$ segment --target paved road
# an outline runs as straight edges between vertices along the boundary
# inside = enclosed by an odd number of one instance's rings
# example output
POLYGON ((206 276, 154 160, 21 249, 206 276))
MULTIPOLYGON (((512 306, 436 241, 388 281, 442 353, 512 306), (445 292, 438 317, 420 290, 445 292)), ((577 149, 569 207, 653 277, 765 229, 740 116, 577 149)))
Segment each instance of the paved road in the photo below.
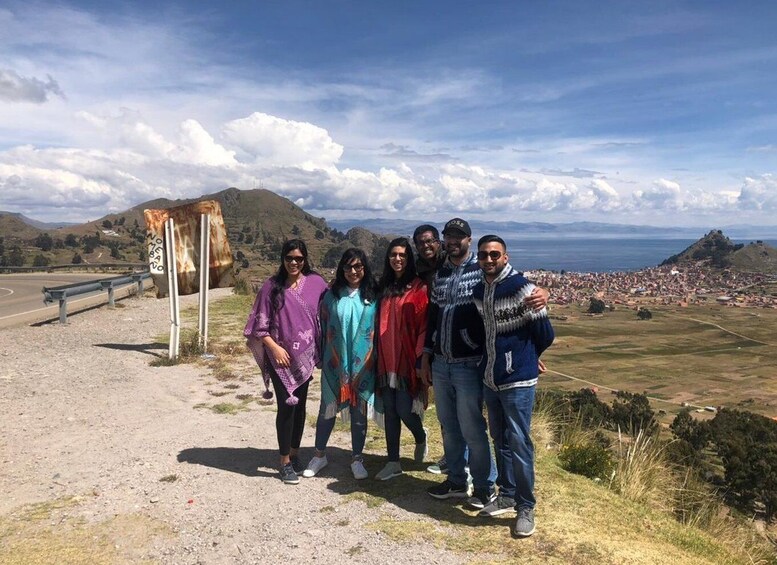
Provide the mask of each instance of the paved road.
MULTIPOLYGON (((47 306, 43 303, 42 286, 56 286, 115 276, 95 273, 21 273, 0 275, 0 327, 5 327, 19 323, 58 317, 58 303, 47 306)), ((95 300, 94 296, 98 294, 104 294, 107 303, 107 292, 90 294, 68 299, 68 310, 72 311, 81 301, 95 300)))

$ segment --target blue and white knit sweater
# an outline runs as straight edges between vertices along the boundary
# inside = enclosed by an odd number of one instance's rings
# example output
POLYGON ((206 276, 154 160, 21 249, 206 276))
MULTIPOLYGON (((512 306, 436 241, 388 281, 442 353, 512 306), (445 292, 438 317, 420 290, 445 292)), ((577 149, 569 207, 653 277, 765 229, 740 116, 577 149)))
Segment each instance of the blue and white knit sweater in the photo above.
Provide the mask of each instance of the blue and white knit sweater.
POLYGON ((479 366, 486 386, 496 391, 517 387, 527 387, 536 385, 539 373, 538 366, 539 357, 554 341, 554 333, 545 308, 538 312, 524 305, 524 299, 530 295, 535 286, 508 264, 491 284, 482 279, 473 289, 474 303, 484 322, 485 336, 484 354, 479 366))
POLYGON ((428 353, 434 353, 435 357, 453 363, 480 360, 483 352, 483 325, 472 299, 472 289, 481 279, 481 272, 474 253, 470 253, 466 260, 456 267, 448 258, 436 273, 428 309, 428 327, 424 349, 428 353))

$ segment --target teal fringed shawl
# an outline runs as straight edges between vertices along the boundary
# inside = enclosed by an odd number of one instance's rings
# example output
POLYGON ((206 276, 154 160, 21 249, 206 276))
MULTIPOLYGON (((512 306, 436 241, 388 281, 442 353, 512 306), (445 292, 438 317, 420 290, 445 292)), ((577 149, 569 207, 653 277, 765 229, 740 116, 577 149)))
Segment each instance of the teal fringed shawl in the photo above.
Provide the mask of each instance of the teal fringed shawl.
POLYGON ((351 405, 358 406, 362 413, 369 415, 374 404, 375 382, 375 367, 374 328, 375 324, 376 304, 363 300, 359 291, 339 297, 329 290, 325 295, 321 305, 322 344, 321 401, 325 407, 325 419, 334 418, 337 413, 351 405))

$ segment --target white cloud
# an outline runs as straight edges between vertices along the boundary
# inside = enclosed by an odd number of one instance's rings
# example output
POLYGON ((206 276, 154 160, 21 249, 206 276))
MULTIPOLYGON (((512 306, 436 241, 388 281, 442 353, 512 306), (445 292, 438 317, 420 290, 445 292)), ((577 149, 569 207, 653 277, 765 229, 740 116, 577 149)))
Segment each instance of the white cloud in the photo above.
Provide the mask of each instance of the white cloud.
POLYGON ((664 209, 670 210, 682 208, 683 202, 682 202, 680 186, 678 183, 664 179, 657 179, 652 186, 646 189, 635 191, 633 195, 634 203, 637 208, 664 209))
POLYGON ((39 148, 28 144, 0 152, 0 209, 16 209, 44 219, 83 220, 122 210, 156 197, 193 197, 230 187, 251 188, 260 184, 287 197, 311 211, 334 212, 341 216, 375 213, 416 217, 455 212, 505 219, 530 214, 548 220, 567 214, 583 219, 603 219, 602 214, 638 214, 649 211, 686 211, 706 215, 736 208, 761 211, 777 209, 777 180, 770 175, 748 178, 740 190, 712 192, 697 188, 685 189, 676 181, 658 178, 650 187, 634 191, 629 199, 622 195, 623 188, 604 178, 578 178, 564 173, 500 170, 484 165, 432 160, 378 167, 377 171, 338 166, 344 147, 334 141, 327 130, 307 122, 288 120, 258 112, 214 127, 221 132, 219 143, 199 121, 189 118, 165 135, 137 111, 124 109, 109 116, 80 111, 78 117, 98 134, 97 148, 39 148))
POLYGON ((766 174, 756 178, 746 177, 737 200, 740 207, 746 210, 753 210, 777 212, 777 177, 770 174, 766 174))
POLYGON ((259 112, 255 112, 248 117, 231 121, 223 126, 223 136, 226 141, 239 148, 254 164, 268 166, 297 166, 304 169, 326 168, 335 165, 343 154, 343 147, 333 141, 326 130, 309 123, 287 120, 259 112))
POLYGON ((235 153, 216 143, 211 135, 196 120, 188 119, 181 124, 180 144, 175 153, 176 160, 193 164, 200 164, 214 166, 232 166, 236 164, 235 153))

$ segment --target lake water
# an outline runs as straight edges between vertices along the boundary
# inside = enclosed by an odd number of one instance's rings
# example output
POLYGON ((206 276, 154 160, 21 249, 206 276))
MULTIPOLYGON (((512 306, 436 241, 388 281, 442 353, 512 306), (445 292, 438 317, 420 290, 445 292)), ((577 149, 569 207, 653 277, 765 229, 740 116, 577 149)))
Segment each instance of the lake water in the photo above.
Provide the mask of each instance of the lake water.
MULTIPOLYGON (((579 238, 539 237, 512 239, 508 235, 505 239, 510 257, 510 263, 519 270, 563 270, 577 272, 605 272, 638 270, 647 267, 656 266, 672 255, 680 253, 698 239, 606 238, 579 238)), ((777 248, 777 240, 763 240, 770 245, 777 248)), ((741 241, 732 239, 735 243, 749 243, 754 240, 741 241)))

